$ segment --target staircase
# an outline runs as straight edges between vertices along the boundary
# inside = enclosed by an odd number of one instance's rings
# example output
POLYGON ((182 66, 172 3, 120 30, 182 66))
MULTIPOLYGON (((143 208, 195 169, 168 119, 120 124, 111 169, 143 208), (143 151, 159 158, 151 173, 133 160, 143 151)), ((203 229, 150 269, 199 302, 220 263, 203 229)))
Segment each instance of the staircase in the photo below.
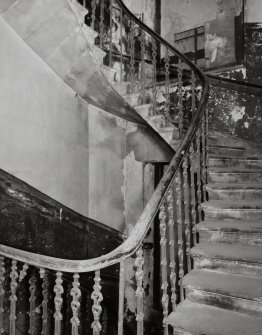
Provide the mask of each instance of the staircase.
MULTIPOLYGON (((162 178, 130 234, 124 242, 115 233, 106 238, 112 239, 112 251, 103 249, 97 232, 93 234, 94 248, 79 259, 76 252, 63 247, 68 254, 54 254, 39 245, 25 249, 10 238, 0 246, 0 332, 12 335, 22 334, 28 331, 32 335, 87 335, 142 335, 146 334, 207 335, 262 335, 262 230, 260 222, 262 218, 262 162, 261 147, 253 147, 248 143, 208 130, 208 114, 209 80, 201 70, 181 53, 142 23, 118 0, 115 4, 130 25, 127 29, 128 40, 130 44, 130 73, 123 79, 112 67, 112 47, 108 50, 106 46, 107 34, 113 27, 105 25, 105 2, 112 13, 112 2, 100 1, 85 1, 89 9, 84 9, 76 0, 29 0, 12 1, 5 3, 3 19, 21 38, 73 91, 78 98, 133 124, 125 129, 128 136, 136 126, 140 132, 136 143, 139 147, 144 140, 143 134, 150 133, 158 145, 159 152, 170 145, 177 150, 162 178), (156 308, 146 305, 149 300, 152 305, 149 285, 145 284, 147 270, 151 274, 152 268, 146 269, 145 262, 152 264, 148 251, 154 243, 148 240, 154 219, 159 223, 159 237, 153 247, 160 252, 159 267, 152 270, 159 275, 158 290, 162 292, 156 308), (156 98, 157 82, 157 65, 165 69, 164 112, 159 111, 156 98), (172 119, 170 104, 171 71, 175 77, 177 107, 175 116, 176 122, 172 119), (162 64, 157 64, 156 51, 157 42, 167 52, 162 64), (136 60, 134 26, 141 33, 139 51, 141 58, 136 60), (146 87, 145 82, 145 60, 150 64, 152 82, 146 87), (152 57, 145 58, 145 42, 151 43, 152 57), (186 86, 189 90, 188 108, 184 107, 186 86), (88 12, 91 17, 90 27, 84 24, 88 12), (108 53, 111 60, 109 66, 104 64, 104 59, 108 53), (127 307, 130 299, 135 311, 131 312, 127 307), (133 87, 136 79, 142 80, 139 87, 133 87), (170 64, 170 55, 176 60, 170 64), (153 328, 156 322, 161 328, 153 328)), ((5 196, 25 199, 22 191, 13 193, 9 181, 14 179, 2 171, 2 180, 6 181, 5 196)), ((67 224, 58 216, 60 204, 55 203, 56 217, 55 224, 67 224)), ((154 161, 154 156, 148 154, 147 142, 144 151, 148 161, 154 161)), ((68 208, 63 206, 63 211, 75 218, 68 208)), ((20 204, 17 220, 21 218, 22 212, 20 204)), ((41 198, 39 209, 46 198, 41 198)), ((83 220, 77 217, 77 226, 83 220)), ((22 189, 29 189, 24 184, 22 189)), ((80 248, 76 241, 76 249, 80 248)))
POLYGON ((194 269, 184 277, 183 282, 185 293, 185 299, 169 317, 169 323, 175 330, 175 334, 203 334, 212 335, 261 334, 262 328, 262 231, 261 223, 262 215, 262 164, 261 149, 251 156, 248 149, 242 146, 241 140, 237 146, 237 139, 233 144, 229 136, 227 139, 227 146, 217 135, 210 140, 209 153, 209 181, 207 188, 209 201, 202 204, 204 220, 196 226, 199 237, 199 244, 190 250, 194 261, 194 269))

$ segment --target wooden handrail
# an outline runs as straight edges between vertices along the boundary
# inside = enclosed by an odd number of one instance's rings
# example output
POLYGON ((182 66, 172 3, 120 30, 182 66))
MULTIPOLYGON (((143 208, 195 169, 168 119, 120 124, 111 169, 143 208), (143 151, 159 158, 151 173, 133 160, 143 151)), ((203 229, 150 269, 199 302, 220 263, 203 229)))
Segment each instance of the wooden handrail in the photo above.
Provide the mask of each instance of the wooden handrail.
POLYGON ((116 0, 118 4, 127 15, 136 23, 150 35, 184 61, 195 73, 202 82, 202 95, 197 110, 192 119, 186 134, 172 160, 168 168, 142 213, 131 233, 124 243, 109 253, 96 258, 85 260, 70 260, 46 256, 17 249, 4 245, 0 245, 0 254, 7 257, 38 267, 64 272, 78 273, 89 272, 99 270, 115 264, 119 263, 135 253, 141 245, 157 213, 165 195, 180 166, 184 156, 187 152, 199 124, 204 113, 209 93, 209 81, 206 75, 194 64, 190 60, 143 23, 128 10, 121 0, 116 0))

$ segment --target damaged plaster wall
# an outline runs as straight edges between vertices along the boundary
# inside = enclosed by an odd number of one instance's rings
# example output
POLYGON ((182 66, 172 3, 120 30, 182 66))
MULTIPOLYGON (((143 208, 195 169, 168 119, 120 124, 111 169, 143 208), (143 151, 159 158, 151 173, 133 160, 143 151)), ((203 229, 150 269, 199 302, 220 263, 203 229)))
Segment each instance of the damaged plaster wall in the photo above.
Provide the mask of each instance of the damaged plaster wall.
POLYGON ((242 0, 200 0, 196 1, 190 0, 169 0, 162 3, 162 23, 161 30, 162 36, 172 44, 174 44, 174 34, 182 32, 204 25, 205 27, 205 51, 206 67, 211 68, 228 65, 235 62, 235 49, 234 45, 235 37, 234 29, 235 21, 234 17, 240 14, 242 7, 242 0))
MULTIPOLYGON (((211 91, 209 103, 210 123, 210 128, 217 131, 259 144, 262 144, 262 97, 258 97, 250 94, 227 89, 219 87, 215 87, 211 86, 211 91)), ((242 66, 237 69, 220 72, 219 75, 230 79, 243 81, 247 80, 247 69, 242 66)))
POLYGON ((124 0, 123 2, 132 13, 141 19, 143 19, 143 22, 153 29, 155 28, 155 13, 156 9, 155 0, 124 0))

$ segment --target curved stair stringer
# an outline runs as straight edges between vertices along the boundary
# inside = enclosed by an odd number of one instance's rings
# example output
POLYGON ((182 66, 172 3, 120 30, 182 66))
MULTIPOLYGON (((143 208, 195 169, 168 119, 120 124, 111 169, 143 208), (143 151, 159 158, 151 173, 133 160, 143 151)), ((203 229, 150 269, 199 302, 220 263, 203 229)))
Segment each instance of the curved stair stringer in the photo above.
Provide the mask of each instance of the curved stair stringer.
POLYGON ((148 126, 147 122, 118 94, 107 80, 101 69, 101 60, 105 54, 94 45, 95 32, 83 23, 86 10, 75 0, 60 0, 56 1, 52 0, 45 1, 41 0, 20 0, 15 2, 8 8, 4 7, 0 9, 6 11, 0 15, 5 21, 53 71, 81 97, 88 102, 110 113, 118 116, 124 119, 141 125, 148 126))

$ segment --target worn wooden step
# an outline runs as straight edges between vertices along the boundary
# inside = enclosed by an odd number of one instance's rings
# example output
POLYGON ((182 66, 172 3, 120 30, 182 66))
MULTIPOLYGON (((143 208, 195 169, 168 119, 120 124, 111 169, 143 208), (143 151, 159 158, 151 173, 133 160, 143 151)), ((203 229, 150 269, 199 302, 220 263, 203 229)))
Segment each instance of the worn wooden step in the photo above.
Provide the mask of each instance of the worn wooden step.
POLYGON ((244 169, 238 168, 240 169, 228 168, 220 168, 216 167, 214 168, 210 168, 209 173, 209 183, 254 183, 261 182, 262 184, 262 169, 244 169))
POLYGON ((207 189, 209 197, 209 200, 255 200, 262 199, 262 183, 225 183, 227 184, 221 183, 211 183, 207 185, 207 189))
POLYGON ((186 298, 197 303, 201 303, 231 310, 243 313, 250 315, 262 317, 262 278, 256 278, 232 274, 216 273, 211 271, 199 270, 193 270, 184 277, 183 283, 186 290, 186 298))
POLYGON ((262 221, 255 221, 233 220, 230 221, 226 220, 214 220, 210 221, 204 221, 196 226, 197 230, 199 234, 201 243, 204 241, 210 243, 222 243, 252 245, 262 245, 262 221))
POLYGON ((152 106, 151 104, 142 104, 144 105, 135 106, 135 110, 144 118, 145 118, 149 117, 151 112, 152 106))
POLYGON ((221 244, 214 244, 204 243, 200 243, 191 249, 191 254, 194 260, 194 268, 203 268, 219 272, 240 274, 245 275, 249 275, 255 277, 262 277, 262 248, 254 246, 239 245, 221 244))
POLYGON ((165 117, 162 115, 152 115, 154 116, 150 116, 146 118, 147 121, 154 129, 159 130, 165 128, 165 117))
POLYGON ((235 200, 237 201, 229 200, 212 200, 201 204, 201 207, 204 213, 205 220, 215 219, 213 220, 231 219, 241 220, 253 220, 262 219, 262 201, 256 200, 257 201, 249 200, 235 200))
POLYGON ((139 105, 139 100, 140 94, 139 92, 137 93, 133 93, 127 94, 123 96, 124 100, 129 103, 132 107, 135 107, 139 105))
POLYGON ((215 307, 202 304, 193 303, 189 301, 186 301, 178 306, 177 310, 169 315, 168 320, 169 324, 174 327, 176 335, 250 335, 261 335, 262 323, 262 318, 246 315, 236 312, 230 311, 215 307))
POLYGON ((216 155, 210 155, 209 160, 209 165, 211 168, 214 167, 222 167, 227 168, 225 167, 238 168, 245 168, 249 169, 254 168, 262 168, 262 160, 257 157, 233 157, 235 158, 229 157, 223 157, 216 155))
POLYGON ((211 145, 209 145, 209 151, 210 155, 214 155, 212 154, 219 155, 229 157, 241 157, 243 156, 245 151, 243 147, 233 146, 212 145, 211 145))

